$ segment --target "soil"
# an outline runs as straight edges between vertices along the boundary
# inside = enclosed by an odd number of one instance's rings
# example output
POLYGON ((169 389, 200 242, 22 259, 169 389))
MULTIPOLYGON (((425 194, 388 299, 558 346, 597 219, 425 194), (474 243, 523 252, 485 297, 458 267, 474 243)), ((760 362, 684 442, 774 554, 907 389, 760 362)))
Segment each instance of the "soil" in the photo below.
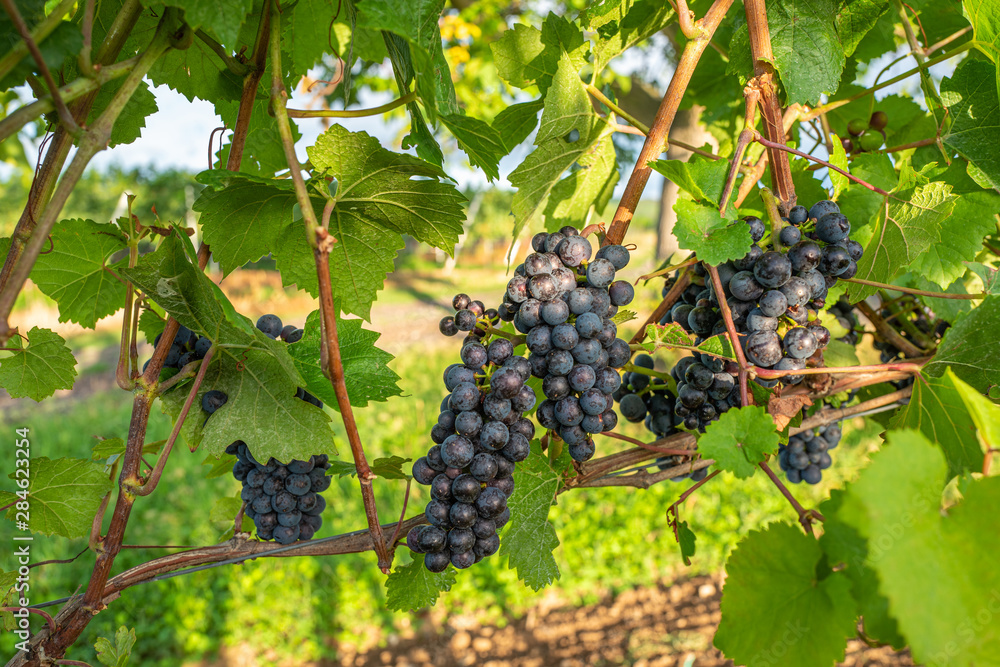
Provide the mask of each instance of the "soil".
MULTIPOLYGON (((655 587, 644 587, 625 591, 593 605, 578 607, 543 602, 520 619, 511 619, 504 625, 480 625, 461 617, 449 618, 443 626, 427 618, 422 627, 407 636, 390 638, 387 647, 356 654, 346 654, 338 664, 344 667, 371 667, 387 665, 398 667, 543 667, 595 667, 621 665, 636 667, 718 667, 734 665, 711 645, 720 617, 720 579, 704 576, 655 587)), ((890 647, 872 648, 856 638, 849 642, 845 661, 839 664, 849 667, 890 667, 914 665, 908 651, 894 652, 890 647)), ((783 662, 778 654, 761 664, 780 666, 783 662)))

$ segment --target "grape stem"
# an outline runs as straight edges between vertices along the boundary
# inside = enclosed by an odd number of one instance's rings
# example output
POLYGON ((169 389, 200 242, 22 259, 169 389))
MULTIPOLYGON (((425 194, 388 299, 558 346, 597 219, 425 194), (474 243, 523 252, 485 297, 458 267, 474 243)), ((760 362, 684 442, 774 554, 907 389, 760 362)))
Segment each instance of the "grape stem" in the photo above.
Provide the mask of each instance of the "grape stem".
POLYGON ((638 285, 639 281, 648 281, 653 278, 665 275, 673 271, 688 267, 696 264, 700 261, 694 257, 677 264, 671 265, 648 274, 641 276, 634 281, 633 285, 638 285))
MULTIPOLYGON (((13 0, 0 0, 12 23, 32 56, 50 91, 51 96, 61 122, 69 134, 75 137, 79 137, 82 131, 66 104, 38 46, 13 0)), ((64 15, 66 10, 64 4, 59 7, 64 15)))
POLYGON ((610 431, 600 433, 600 435, 628 442, 644 449, 657 453, 667 455, 672 455, 691 456, 695 450, 683 449, 663 448, 653 444, 645 443, 639 440, 610 431))
POLYGON ((894 405, 910 397, 912 393, 912 385, 896 391, 846 408, 821 410, 803 421, 800 426, 789 430, 789 435, 795 435, 831 423, 874 410, 894 405))
POLYGON ((408 477, 404 495, 403 504, 399 520, 393 533, 389 541, 390 548, 394 550, 400 535, 400 531, 403 525, 410 495, 412 481, 412 477, 408 477))
POLYGON ((698 29, 698 35, 687 42, 646 138, 605 238, 604 245, 622 244, 643 190, 652 172, 648 164, 661 154, 675 116, 698 61, 711 40, 712 36, 733 3, 733 0, 715 0, 703 19, 696 21, 695 25, 698 29))
POLYGON ((725 293, 716 266, 706 265, 710 274, 728 336, 734 349, 739 366, 738 376, 741 401, 742 406, 751 405, 747 385, 747 371, 749 367, 740 342, 728 303, 725 297, 725 293))
POLYGON ((933 298, 964 300, 973 300, 986 298, 989 294, 984 292, 972 294, 955 294, 923 290, 856 278, 839 278, 844 281, 894 291, 933 298))
POLYGON ((811 509, 807 510, 797 501, 786 486, 776 475, 766 462, 761 461, 758 465, 767 475, 782 494, 789 502, 798 514, 799 520, 804 529, 809 535, 813 536, 814 534, 812 527, 813 520, 825 521, 825 517, 816 510, 811 509))
POLYGON ((393 558, 386 546, 379 521, 372 481, 375 477, 367 461, 348 393, 337 331, 337 309, 333 300, 329 258, 330 253, 337 241, 328 231, 330 218, 335 206, 335 200, 329 198, 324 207, 322 225, 317 219, 296 157, 290 120, 286 108, 288 95, 281 77, 281 38, 280 9, 275 2, 271 10, 270 51, 272 77, 271 88, 271 101, 278 127, 282 145, 292 178, 298 202, 302 211, 306 235, 313 251, 318 280, 321 320, 321 364, 324 373, 333 386, 339 410, 354 460, 372 543, 382 572, 388 575, 393 558))
POLYGON ((892 196, 887 192, 873 185, 826 161, 780 143, 773 142, 756 133, 754 137, 755 141, 769 148, 774 148, 813 161, 839 173, 862 186, 887 198, 892 196))
POLYGON ((367 109, 336 110, 330 109, 311 110, 307 109, 287 109, 288 118, 359 118, 380 115, 410 103, 417 99, 416 91, 412 91, 398 98, 380 106, 367 109))
POLYGON ((669 522, 674 531, 675 538, 679 543, 678 521, 679 517, 678 510, 681 505, 702 486, 722 472, 721 469, 716 469, 710 473, 703 479, 697 482, 683 492, 674 503, 667 508, 666 513, 669 522))
MULTIPOLYGON (((45 618, 49 628, 49 631, 54 633, 56 628, 54 620, 50 614, 40 609, 26 607, 27 612, 36 614, 45 618)), ((21 607, 6 607, 0 607, 0 610, 7 612, 21 611, 21 607)))
POLYGON ((719 210, 720 216, 724 217, 734 188, 737 175, 741 171, 743 159, 746 149, 753 139, 754 128, 756 121, 756 112, 757 106, 760 101, 761 93, 758 88, 748 85, 744 90, 745 105, 744 128, 739 135, 731 164, 720 199, 719 210))
POLYGON ((910 362, 902 362, 874 365, 862 365, 846 367, 827 367, 809 368, 798 370, 779 370, 767 369, 754 366, 750 369, 756 376, 766 379, 775 379, 788 376, 819 374, 857 374, 887 371, 896 371, 918 375, 923 365, 910 362))
POLYGON ((875 327, 877 333, 887 342, 891 344, 902 352, 905 356, 910 358, 923 356, 924 352, 912 342, 902 336, 890 325, 872 308, 865 301, 861 301, 855 306, 875 327))

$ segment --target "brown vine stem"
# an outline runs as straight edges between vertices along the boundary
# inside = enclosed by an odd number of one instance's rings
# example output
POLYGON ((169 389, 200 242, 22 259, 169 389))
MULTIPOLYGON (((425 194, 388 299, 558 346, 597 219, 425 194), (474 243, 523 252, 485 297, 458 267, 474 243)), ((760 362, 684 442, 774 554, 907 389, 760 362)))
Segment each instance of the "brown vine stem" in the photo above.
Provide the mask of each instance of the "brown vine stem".
MULTIPOLYGON (((714 160, 728 160, 728 159, 679 140, 672 139, 668 137, 667 142, 669 145, 679 147, 706 158, 714 160)), ((639 128, 614 122, 613 118, 608 120, 613 130, 613 131, 628 134, 640 136, 646 136, 647 132, 639 128)), ((646 126, 642 125, 643 129, 646 126)))
POLYGON ((666 295, 657 307, 647 318, 636 333, 630 340, 631 345, 638 344, 645 340, 647 327, 651 324, 656 324, 673 306, 690 283, 690 274, 686 271, 682 271, 673 285, 666 295))
POLYGON ((313 247, 319 287, 322 343, 321 360, 324 372, 333 386, 339 409, 354 459, 367 519, 380 569, 388 575, 393 559, 385 544, 378 517, 372 482, 375 477, 367 461, 348 394, 337 331, 337 310, 333 300, 329 261, 329 255, 336 241, 329 233, 328 229, 335 202, 328 199, 324 209, 322 226, 318 221, 296 157, 290 121, 286 112, 287 92, 281 79, 280 26, 280 11, 275 5, 271 18, 271 50, 272 68, 271 100, 283 148, 303 216, 307 238, 313 247))
POLYGON ((49 89, 55 106, 61 121, 69 133, 75 136, 80 135, 80 128, 59 92, 59 88, 50 71, 40 50, 13 0, 0 0, 11 21, 36 63, 49 89))
POLYGON ((201 361, 200 366, 168 440, 147 480, 139 486, 128 490, 138 496, 147 496, 155 491, 174 445, 191 407, 197 395, 216 349, 213 345, 201 361))
POLYGON ((673 503, 668 507, 667 511, 668 517, 672 512, 676 518, 677 514, 677 510, 681 504, 682 504, 702 486, 722 472, 721 469, 717 469, 709 474, 703 479, 694 484, 683 492, 674 503, 673 503))
POLYGON ((938 142, 938 137, 934 137, 912 142, 883 149, 875 152, 880 153, 886 153, 884 154, 899 152, 905 150, 927 146, 934 145, 938 142))
MULTIPOLYGON (((644 470, 633 474, 627 475, 603 477, 578 484, 577 488, 592 488, 625 486, 646 489, 659 482, 706 468, 715 463, 715 459, 699 459, 699 460, 682 463, 667 469, 653 473, 644 470)), ((567 490, 569 487, 564 486, 560 492, 567 490)))
MULTIPOLYGON (((739 208, 762 177, 768 163, 769 153, 765 149, 754 164, 745 168, 744 177, 740 184, 735 204, 739 208)), ((788 134, 795 122, 797 122, 803 110, 801 105, 793 104, 786 109, 782 119, 784 133, 788 134)))
POLYGON ((604 241, 604 245, 622 244, 639 200, 651 173, 648 163, 660 155, 679 106, 698 61, 711 40, 712 36, 734 0, 715 0, 703 19, 695 22, 699 34, 686 43, 681 56, 629 179, 614 217, 604 241))
POLYGON ((738 377, 740 389, 741 405, 745 406, 750 405, 750 400, 747 385, 747 371, 749 367, 740 342, 725 293, 716 266, 707 265, 708 269, 719 304, 724 323, 739 365, 738 377))
POLYGON ((791 375, 830 374, 851 374, 874 373, 886 371, 892 371, 906 373, 914 375, 919 374, 922 368, 922 364, 906 362, 873 365, 863 365, 844 367, 827 367, 809 368, 798 370, 775 370, 752 366, 753 374, 765 379, 775 379, 791 375))
POLYGON ((811 535, 814 535, 812 524, 813 520, 825 521, 825 517, 816 510, 807 510, 797 501, 784 484, 775 474, 767 464, 766 462, 762 461, 758 465, 768 476, 782 494, 789 502, 798 514, 799 520, 805 531, 811 535))
POLYGON ((0 610, 10 612, 19 611, 23 609, 29 613, 33 613, 43 617, 47 622, 50 632, 54 632, 56 627, 54 620, 51 615, 44 611, 43 610, 29 607, 0 607, 0 610))
POLYGON ((903 352, 904 356, 909 357, 920 357, 924 355, 923 351, 913 343, 901 335, 890 325, 870 306, 864 300, 855 305, 855 306, 873 325, 878 333, 884 340, 903 352))
MULTIPOLYGON (((11 244, 0 275, 0 295, 4 292, 18 263, 24 252, 26 244, 31 238, 36 226, 40 213, 49 200, 73 143, 73 137, 60 125, 54 134, 44 158, 37 170, 28 195, 28 200, 11 237, 11 244)), ((142 10, 139 0, 126 0, 112 23, 104 40, 96 55, 96 61, 106 68, 115 61, 137 21, 142 10)), ((73 105, 77 120, 85 119, 96 97, 96 88, 73 105)), ((0 326, 0 344, 9 337, 9 325, 6 330, 0 326)))
POLYGON ((611 431, 607 431, 600 434, 600 435, 627 442, 656 453, 667 455, 673 455, 690 456, 693 451, 685 449, 675 449, 659 447, 654 444, 645 443, 637 439, 622 435, 611 431))
POLYGON ((52 664, 59 665, 70 665, 78 667, 93 667, 88 663, 82 661, 66 659, 58 659, 52 664))
POLYGON ((844 281, 894 291, 926 297, 946 299, 969 300, 983 299, 991 295, 987 293, 965 294, 953 294, 923 290, 878 282, 855 278, 840 278, 844 281))
POLYGON ((738 138, 730 168, 720 200, 719 211, 720 215, 724 218, 737 176, 740 171, 745 151, 748 145, 752 142, 756 117, 756 109, 761 97, 760 89, 747 85, 744 89, 745 104, 744 127, 738 138))
POLYGON ((839 421, 870 410, 894 404, 911 396, 912 392, 912 385, 894 392, 889 393, 847 408, 821 410, 803 421, 800 426, 789 430, 789 435, 795 435, 829 423, 839 421))
POLYGON ((973 30, 972 26, 969 25, 927 47, 923 50, 924 56, 928 56, 935 51, 949 44, 965 35, 973 30))
POLYGON ((769 148, 774 148, 780 151, 790 153, 822 165, 839 173, 862 186, 887 198, 893 195, 873 185, 826 161, 799 150, 792 148, 780 143, 773 142, 757 134, 753 140, 769 148))
POLYGON ((307 109, 287 109, 288 118, 359 118, 380 115, 415 101, 417 97, 416 91, 412 91, 400 97, 380 106, 367 109, 346 109, 342 110, 326 109, 311 110, 307 109))
POLYGON ((787 156, 778 151, 784 147, 785 136, 782 110, 778 95, 776 81, 776 73, 773 66, 774 58, 771 43, 765 0, 744 0, 745 11, 754 66, 754 76, 749 85, 761 92, 760 105, 764 131, 773 146, 769 146, 769 162, 771 166, 772 186, 780 201, 783 213, 787 214, 794 205, 796 200, 795 189, 787 156))

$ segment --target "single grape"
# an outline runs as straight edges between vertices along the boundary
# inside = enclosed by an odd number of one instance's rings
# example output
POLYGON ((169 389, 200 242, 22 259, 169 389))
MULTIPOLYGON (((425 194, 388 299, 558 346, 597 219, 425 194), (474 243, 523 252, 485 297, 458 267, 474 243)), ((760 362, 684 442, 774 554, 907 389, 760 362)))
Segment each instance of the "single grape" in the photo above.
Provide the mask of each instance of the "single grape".
POLYGON ((765 288, 778 288, 785 284, 791 276, 793 267, 789 259, 782 253, 770 251, 763 254, 754 266, 754 276, 759 284, 765 288))
POLYGON ((477 316, 470 310, 465 309, 458 311, 454 317, 455 324, 458 330, 468 332, 474 330, 477 320, 477 316))
POLYGON ((611 262, 615 270, 621 270, 630 262, 630 253, 624 246, 618 245, 608 245, 600 248, 595 256, 600 259, 605 259, 611 262))
MULTIPOLYGON (((749 271, 740 271, 734 275, 730 281, 729 286, 730 291, 734 297, 743 301, 754 301, 761 297, 764 291, 763 287, 749 271)), ((675 306, 672 311, 672 315, 675 322, 681 322, 678 318, 680 314, 679 310, 685 308, 685 306, 675 306)), ((686 317, 683 323, 687 323, 686 317)))
POLYGON ((280 318, 273 314, 266 314, 257 319, 256 328, 269 337, 276 340, 282 330, 283 326, 280 318))
POLYGON ((835 202, 828 200, 822 200, 813 205, 809 210, 808 214, 808 218, 818 220, 830 213, 838 213, 840 212, 839 208, 835 202))
POLYGON ((789 225, 782 228, 779 235, 779 239, 783 245, 788 246, 793 245, 801 240, 801 231, 795 226, 789 225))
POLYGON ((790 223, 797 226, 800 225, 808 219, 808 211, 804 206, 796 205, 789 212, 788 218, 790 223))
POLYGON ((580 265, 590 259, 592 252, 592 248, 590 242, 586 239, 577 235, 573 235, 563 239, 556 248, 556 252, 562 261, 566 266, 575 267, 580 265))
POLYGON ((751 237, 754 243, 760 241, 764 236, 766 229, 764 223, 760 218, 753 216, 748 216, 742 219, 747 224, 749 225, 751 237))
POLYGON ((816 234, 819 240, 829 243, 836 243, 847 238, 851 230, 851 226, 847 217, 840 213, 829 213, 818 221, 816 227, 816 234))
POLYGON ((605 288, 611 284, 615 276, 615 267, 610 260, 599 258, 588 264, 587 270, 587 278, 590 285, 599 288, 605 288))
POLYGON ((786 332, 783 341, 785 352, 790 356, 797 359, 805 359, 811 356, 817 350, 817 341, 815 336, 808 328, 796 327, 786 332))
POLYGON ((816 268, 820 263, 822 256, 822 251, 818 245, 810 241, 801 241, 790 248, 788 252, 788 258, 791 263, 793 270, 797 272, 805 272, 816 268))
POLYGON ((634 289, 632 285, 625 281, 618 280, 613 282, 609 287, 609 294, 612 304, 616 306, 624 306, 630 304, 634 298, 634 289))
POLYGON ((761 296, 758 302, 759 309, 764 316, 771 318, 781 317, 784 313, 788 305, 787 299, 783 292, 779 290, 770 290, 761 296))
POLYGON ((758 331, 750 334, 746 342, 746 353, 749 359, 758 366, 769 367, 777 363, 781 357, 781 339, 775 331, 758 331))

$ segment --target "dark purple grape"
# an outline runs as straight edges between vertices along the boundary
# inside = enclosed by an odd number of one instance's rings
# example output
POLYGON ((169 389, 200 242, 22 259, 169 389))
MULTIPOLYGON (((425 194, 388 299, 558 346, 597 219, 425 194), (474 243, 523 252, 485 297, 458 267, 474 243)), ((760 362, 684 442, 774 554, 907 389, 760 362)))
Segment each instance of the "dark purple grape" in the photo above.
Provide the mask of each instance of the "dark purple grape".
POLYGON ((609 295, 612 305, 617 306, 625 306, 631 303, 634 298, 634 289, 632 285, 625 281, 618 280, 613 282, 609 287, 609 295))
POLYGON ((754 364, 764 367, 770 367, 777 363, 782 356, 781 345, 781 339, 775 331, 758 331, 750 334, 746 342, 746 355, 754 364))
POLYGON ((810 241, 801 241, 790 248, 788 252, 788 258, 792 265, 793 270, 799 273, 805 272, 814 269, 819 265, 822 255, 822 251, 818 245, 810 241))
POLYGON ((822 256, 818 268, 820 272, 827 276, 839 276, 846 272, 853 262, 847 250, 838 246, 827 246, 822 251, 822 256))
POLYGON ((565 426, 576 426, 582 421, 584 414, 577 397, 567 396, 556 402, 554 413, 557 422, 565 426))
POLYGON ((596 254, 596 258, 609 260, 616 271, 625 268, 630 260, 630 253, 624 246, 618 245, 608 245, 600 248, 596 254))
POLYGON ((748 216, 742 219, 750 228, 750 234, 753 241, 755 243, 761 240, 766 232, 766 228, 762 220, 754 216, 748 216))
POLYGON ((734 267, 737 271, 752 271, 754 265, 759 257, 763 254, 763 250, 758 245, 754 244, 750 248, 749 252, 742 258, 732 262, 734 267))
POLYGON ((557 245, 555 251, 566 266, 576 267, 589 260, 592 254, 592 248, 590 242, 585 238, 575 235, 573 236, 568 236, 557 245))
POLYGON ((573 324, 563 323, 552 328, 550 335, 552 346, 558 349, 567 350, 573 349, 580 342, 580 335, 573 324))
POLYGON ((811 298, 811 286, 804 279, 797 276, 792 276, 779 289, 785 295, 787 302, 787 307, 794 307, 806 304, 811 298))
POLYGON ((804 206, 796 205, 789 211, 788 218, 790 223, 797 226, 800 225, 808 219, 808 211, 804 206))
MULTIPOLYGON (((740 271, 734 275, 730 281, 729 286, 730 292, 734 297, 743 301, 754 301, 760 297, 765 290, 750 271, 740 271)), ((679 314, 677 305, 671 312, 675 322, 681 322, 678 318, 679 314)))
POLYGON ((785 284, 792 275, 792 264, 784 254, 770 251, 763 254, 754 267, 754 276, 760 285, 768 289, 778 288, 785 284))
POLYGON ((815 335, 807 328, 798 327, 790 329, 784 336, 783 343, 785 351, 789 356, 798 359, 805 359, 811 356, 817 349, 817 341, 815 335))
POLYGON ((847 217, 839 213, 830 213, 819 219, 816 225, 816 234, 818 239, 827 243, 836 243, 847 238, 851 230, 851 226, 847 217))
POLYGON ((454 322, 459 330, 468 332, 474 330, 477 320, 477 316, 470 310, 464 309, 457 312, 454 318, 454 322))
POLYGON ((606 288, 614 281, 615 275, 615 268, 610 260, 599 258, 590 263, 587 268, 587 280, 590 285, 597 288, 606 288))
POLYGON ((507 506, 507 494, 498 487, 494 487, 488 486, 479 496, 475 502, 475 509, 482 518, 491 519, 498 516, 507 506))
MULTIPOLYGON (((509 436, 509 431, 507 426, 503 422, 493 421, 484 425, 480 432, 480 442, 483 446, 493 450, 499 450, 508 442, 509 436)), ((470 455, 469 462, 473 458, 470 455)), ((469 465, 467 461, 465 465, 469 465)))
POLYGON ((835 202, 828 200, 821 200, 811 207, 808 212, 808 217, 811 219, 820 220, 827 214, 840 212, 839 208, 835 202))
POLYGON ((765 317, 777 318, 783 315, 788 305, 787 299, 782 290, 770 290, 763 295, 758 301, 759 309, 765 317))
POLYGON ((476 507, 470 504, 458 502, 451 505, 449 513, 449 522, 456 528, 471 528, 474 524, 478 517, 476 507))
MULTIPOLYGON (((441 457, 447 466, 461 469, 468 465, 475 454, 474 447, 468 439, 462 436, 455 435, 449 437, 441 446, 441 457)), ((482 429, 480 437, 482 442, 482 434, 486 432, 486 428, 497 422, 490 422, 482 429)))
POLYGON ((524 384, 520 374, 517 370, 507 367, 502 367, 490 376, 490 385, 492 392, 503 398, 510 399, 517 396, 524 384))
POLYGON ((464 345, 460 352, 461 359, 466 366, 472 369, 480 369, 485 366, 488 360, 488 354, 486 348, 482 344, 477 342, 464 345))
POLYGON ((782 244, 786 246, 790 246, 798 243, 801 239, 801 231, 795 226, 789 225, 782 228, 779 235, 779 238, 782 244))

